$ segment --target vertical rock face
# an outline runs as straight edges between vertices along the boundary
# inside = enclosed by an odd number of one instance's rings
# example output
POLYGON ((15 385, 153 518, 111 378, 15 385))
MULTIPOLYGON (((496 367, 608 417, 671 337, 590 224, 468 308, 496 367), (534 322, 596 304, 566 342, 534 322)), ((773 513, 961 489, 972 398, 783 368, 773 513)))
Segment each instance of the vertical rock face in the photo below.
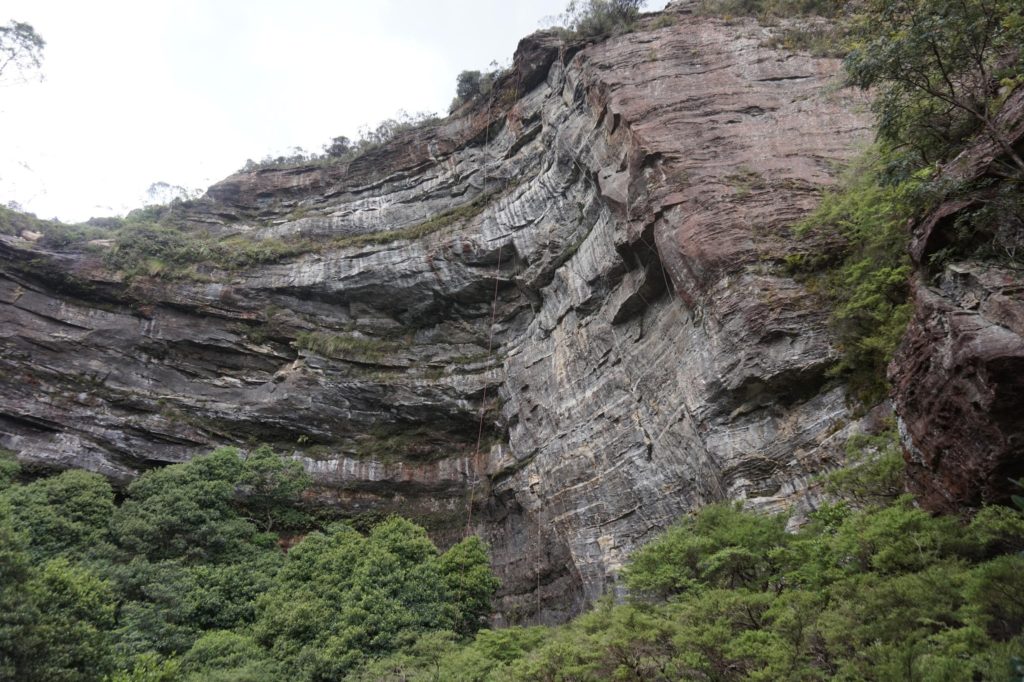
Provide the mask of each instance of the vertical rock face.
MULTIPOLYGON (((792 503, 832 454, 824 443, 849 418, 841 390, 828 388, 822 375, 835 356, 826 329, 827 313, 809 293, 779 272, 779 263, 794 245, 788 227, 815 203, 819 187, 829 183, 832 164, 847 157, 866 133, 865 120, 851 112, 851 103, 826 87, 837 63, 764 50, 764 35, 752 26, 683 20, 687 24, 624 36, 584 50, 550 79, 562 91, 547 115, 556 162, 549 171, 574 179, 581 199, 548 201, 563 214, 549 225, 554 240, 580 246, 540 289, 536 315, 522 337, 509 344, 503 395, 510 432, 509 453, 487 470, 498 499, 511 499, 566 545, 586 598, 596 598, 633 548, 686 511, 723 498, 747 499, 764 508, 780 508, 792 503)), ((528 550, 514 576, 534 574, 543 585, 558 565, 528 550)), ((514 235, 519 253, 531 252, 529 231, 514 235)), ((554 581, 543 602, 552 602, 560 586, 554 581)))
MULTIPOLYGON (((895 384, 894 401, 901 425, 911 490, 933 511, 955 511, 967 506, 1003 502, 1015 491, 1010 479, 1024 478, 1024 278, 1019 267, 1009 267, 1006 263, 1020 260, 1013 247, 1024 243, 1020 222, 998 225, 994 235, 978 235, 994 241, 995 259, 947 262, 937 274, 929 265, 929 258, 953 241, 958 219, 990 200, 991 188, 942 203, 913 227, 912 256, 918 271, 913 287, 915 310, 910 326, 889 372, 895 384)), ((943 171, 948 182, 965 184, 989 177, 998 177, 994 166, 1003 153, 995 143, 984 139, 965 151, 943 171)), ((1024 138, 1024 92, 1018 91, 1003 105, 997 123, 1019 149, 1024 138)))
POLYGON ((50 253, 13 238, 0 238, 0 442, 31 463, 89 468, 126 481, 146 466, 188 458, 216 444, 267 441, 302 458, 318 483, 313 498, 353 513, 399 511, 426 523, 443 542, 471 529, 487 538, 503 586, 498 609, 504 622, 561 620, 609 588, 629 552, 682 514, 728 497, 771 511, 814 503, 811 478, 831 464, 852 423, 843 391, 824 379, 836 356, 821 302, 783 272, 784 257, 814 246, 796 242, 788 227, 812 208, 840 165, 870 135, 863 103, 836 86, 837 61, 767 49, 768 31, 751 22, 700 19, 679 8, 645 20, 641 30, 597 44, 566 44, 543 32, 527 39, 489 99, 467 104, 446 121, 413 131, 350 162, 247 171, 217 184, 179 219, 225 238, 308 240, 311 252, 272 264, 225 271, 210 265, 191 280, 124 278, 93 253, 50 253))

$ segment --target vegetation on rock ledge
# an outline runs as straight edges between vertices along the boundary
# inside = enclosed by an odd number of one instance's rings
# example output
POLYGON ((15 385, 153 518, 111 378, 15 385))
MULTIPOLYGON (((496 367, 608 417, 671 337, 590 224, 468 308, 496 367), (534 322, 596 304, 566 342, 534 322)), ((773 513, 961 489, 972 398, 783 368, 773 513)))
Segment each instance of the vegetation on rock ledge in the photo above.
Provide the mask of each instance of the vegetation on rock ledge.
POLYGON ((911 309, 908 299, 911 267, 907 249, 906 221, 924 200, 927 176, 923 174, 900 181, 885 183, 880 180, 885 158, 877 152, 871 152, 853 168, 840 191, 826 195, 817 209, 796 228, 798 233, 812 232, 840 237, 841 247, 826 253, 800 252, 789 257, 787 263, 792 272, 807 277, 808 284, 822 295, 832 311, 832 326, 838 340, 841 358, 831 372, 848 381, 854 394, 866 404, 873 404, 884 398, 888 390, 886 368, 906 328, 911 309))
POLYGON ((998 110, 1024 81, 1024 19, 1018 3, 939 0, 864 1, 853 4, 856 11, 847 22, 850 52, 845 62, 849 84, 877 91, 873 106, 878 115, 878 144, 854 166, 840 191, 825 196, 819 208, 796 229, 839 238, 839 252, 794 254, 787 262, 792 272, 803 273, 829 303, 842 357, 832 373, 848 379, 855 395, 868 405, 878 402, 889 392, 885 371, 910 317, 909 286, 908 223, 945 201, 969 198, 976 207, 960 214, 943 250, 927 255, 933 268, 955 258, 983 258, 1019 265, 1024 248, 1024 164, 997 117, 998 110), (1002 151, 989 176, 979 181, 953 182, 942 173, 942 166, 972 144, 989 139, 1002 151))

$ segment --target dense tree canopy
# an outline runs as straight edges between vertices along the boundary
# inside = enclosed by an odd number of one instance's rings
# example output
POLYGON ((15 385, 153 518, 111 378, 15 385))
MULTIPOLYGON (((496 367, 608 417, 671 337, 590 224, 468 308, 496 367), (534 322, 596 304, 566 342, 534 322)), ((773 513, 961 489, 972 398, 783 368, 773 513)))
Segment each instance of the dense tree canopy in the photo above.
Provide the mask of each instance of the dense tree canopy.
POLYGON ((603 602, 565 627, 481 631, 469 645, 433 635, 364 665, 352 677, 367 680, 644 680, 766 680, 976 680, 1017 679, 1024 670, 1024 557, 1014 549, 1024 546, 1024 518, 1018 510, 985 508, 966 526, 956 519, 929 516, 905 499, 855 512, 843 505, 823 508, 811 524, 795 534, 784 533, 781 519, 760 517, 727 504, 712 506, 685 520, 635 554, 625 577, 634 594, 626 603, 603 602))
POLYGON ((376 656, 386 655, 433 631, 453 638, 471 636, 484 624, 497 583, 489 570, 485 546, 472 536, 441 554, 422 528, 400 518, 386 520, 364 535, 341 523, 316 531, 313 520, 295 506, 309 479, 298 463, 261 446, 244 456, 228 447, 190 461, 146 473, 126 489, 119 506, 108 482, 95 474, 72 470, 24 484, 16 483, 17 464, 2 457, 5 484, 0 501, 0 678, 26 680, 218 680, 337 679, 376 656), (285 555, 271 530, 308 534, 285 555))

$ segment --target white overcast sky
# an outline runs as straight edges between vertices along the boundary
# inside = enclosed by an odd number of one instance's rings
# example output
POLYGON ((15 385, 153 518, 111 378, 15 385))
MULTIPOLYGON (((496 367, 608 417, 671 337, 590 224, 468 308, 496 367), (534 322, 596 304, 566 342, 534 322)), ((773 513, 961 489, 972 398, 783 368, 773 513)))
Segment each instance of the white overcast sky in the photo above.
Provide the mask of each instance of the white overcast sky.
POLYGON ((0 25, 12 19, 30 23, 46 41, 42 82, 0 84, 0 203, 15 201, 42 217, 71 221, 119 213, 144 203, 146 188, 158 181, 200 189, 240 168, 247 159, 282 154, 297 146, 316 152, 334 135, 356 136, 361 126, 394 116, 400 110, 446 112, 461 69, 485 69, 492 60, 507 64, 519 39, 564 10, 565 0, 173 0, 5 0, 0 8, 0 25))

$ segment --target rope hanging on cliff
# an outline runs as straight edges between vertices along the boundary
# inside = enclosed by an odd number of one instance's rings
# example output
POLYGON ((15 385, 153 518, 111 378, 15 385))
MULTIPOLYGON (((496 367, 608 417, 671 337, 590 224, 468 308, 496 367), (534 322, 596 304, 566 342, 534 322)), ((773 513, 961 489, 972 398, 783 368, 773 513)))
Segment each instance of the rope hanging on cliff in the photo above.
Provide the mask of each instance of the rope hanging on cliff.
MULTIPOLYGON (((469 486, 469 493, 467 501, 467 508, 465 536, 470 536, 472 527, 472 516, 475 491, 475 487, 479 478, 476 473, 479 468, 481 448, 487 407, 487 385, 485 381, 483 388, 479 413, 478 433, 471 466, 473 478, 469 486)), ((487 363, 488 367, 493 357, 493 341, 501 274, 502 255, 503 247, 499 244, 494 282, 494 289, 491 306, 491 316, 488 334, 487 353, 487 363)), ((487 107, 484 152, 486 156, 489 152, 489 136, 491 124, 491 110, 494 98, 495 89, 491 89, 487 107)), ((521 74, 517 72, 515 84, 513 102, 518 102, 521 74)), ((489 163, 485 163, 483 175, 483 192, 487 191, 489 163)))
MULTIPOLYGON (((486 409, 487 386, 486 381, 483 387, 479 415, 478 433, 473 456, 470 465, 470 472, 472 476, 469 485, 469 494, 467 500, 467 510, 465 536, 471 535, 472 510, 477 479, 476 471, 478 466, 486 409)), ((500 274, 501 256, 501 248, 499 245, 497 270, 495 274, 495 290, 492 302, 491 321, 489 327, 487 353, 487 365, 489 365, 492 357, 492 343, 500 274)), ((483 150, 486 158, 488 152, 489 140, 491 107, 493 102, 493 88, 488 99, 487 112, 485 119, 485 142, 483 150)), ((485 157, 482 192, 487 192, 488 172, 488 162, 485 157)))

